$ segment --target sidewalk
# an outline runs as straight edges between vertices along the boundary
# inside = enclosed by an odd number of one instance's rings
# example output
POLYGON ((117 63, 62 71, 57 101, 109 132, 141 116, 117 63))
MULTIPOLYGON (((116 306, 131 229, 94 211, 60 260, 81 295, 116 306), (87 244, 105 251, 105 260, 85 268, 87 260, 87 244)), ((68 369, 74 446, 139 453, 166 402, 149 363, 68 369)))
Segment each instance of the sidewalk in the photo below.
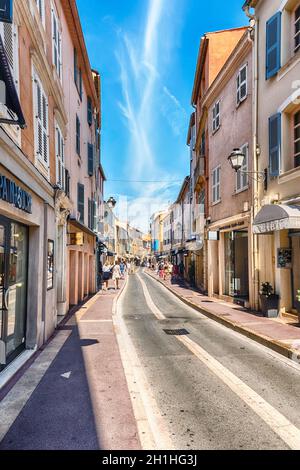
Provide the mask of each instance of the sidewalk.
POLYGON ((271 319, 263 317, 259 314, 248 310, 232 303, 229 303, 205 296, 190 287, 186 284, 173 283, 169 280, 163 281, 153 271, 147 270, 148 274, 162 284, 184 302, 188 305, 214 320, 256 341, 297 362, 300 363, 300 327, 285 324, 278 319, 271 319))
POLYGON ((64 326, 59 327, 58 332, 0 403, 0 450, 98 450, 123 450, 140 449, 139 438, 129 393, 113 325, 112 316, 113 303, 117 295, 113 289, 96 295, 79 309, 64 326))

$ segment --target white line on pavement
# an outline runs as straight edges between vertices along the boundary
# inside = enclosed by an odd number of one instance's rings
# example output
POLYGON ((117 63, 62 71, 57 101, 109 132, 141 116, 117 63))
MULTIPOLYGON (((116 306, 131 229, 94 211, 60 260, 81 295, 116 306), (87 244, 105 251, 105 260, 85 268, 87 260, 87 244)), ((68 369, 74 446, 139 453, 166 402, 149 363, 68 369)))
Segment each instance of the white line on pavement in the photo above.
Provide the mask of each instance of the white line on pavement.
POLYGON ((143 290, 147 305, 158 320, 166 320, 166 318, 162 313, 156 306, 153 302, 147 287, 145 283, 141 278, 139 274, 137 274, 137 278, 138 278, 142 286, 143 290))
MULTIPOLYGON (((175 338, 184 345, 219 378, 261 418, 292 450, 300 450, 300 430, 295 426, 284 416, 273 407, 239 378, 231 372, 196 343, 187 337, 179 336, 175 338)), ((142 283, 145 296, 148 306, 156 317, 162 319, 164 316, 153 302, 151 298, 150 294, 144 281, 140 279, 142 283), (151 308, 154 304, 154 310, 151 308)))

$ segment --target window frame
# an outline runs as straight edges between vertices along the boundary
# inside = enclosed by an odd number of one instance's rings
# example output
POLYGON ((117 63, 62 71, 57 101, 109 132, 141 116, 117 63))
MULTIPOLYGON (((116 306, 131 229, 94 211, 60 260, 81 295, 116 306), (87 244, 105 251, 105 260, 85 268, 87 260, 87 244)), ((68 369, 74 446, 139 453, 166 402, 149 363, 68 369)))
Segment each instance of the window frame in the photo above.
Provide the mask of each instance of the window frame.
POLYGON ((300 122, 299 120, 299 124, 295 124, 296 120, 296 115, 299 114, 300 114, 300 109, 297 110, 297 111, 293 113, 292 119, 293 129, 293 136, 292 134, 293 140, 293 168, 300 168, 300 152, 296 153, 295 145, 296 143, 300 143, 300 136, 297 140, 295 137, 296 137, 295 134, 296 129, 300 129, 300 122), (296 162, 297 158, 299 160, 299 164, 297 166, 296 162))
POLYGON ((293 11, 293 25, 294 29, 293 34, 293 53, 296 54, 300 49, 300 40, 298 46, 296 46, 296 38, 299 37, 300 39, 300 27, 298 32, 296 31, 297 25, 298 22, 300 26, 300 2, 296 5, 296 6, 293 11), (298 9, 299 11, 299 16, 297 20, 296 18, 296 14, 298 9))
POLYGON ((217 132, 220 128, 221 124, 221 120, 220 105, 221 101, 219 100, 217 101, 216 101, 213 107, 212 114, 212 126, 213 134, 217 132), (217 109, 218 107, 218 111, 217 113, 217 109), (217 123, 218 121, 218 125, 217 123))
POLYGON ((62 83, 62 41, 61 24, 57 12, 52 2, 51 4, 51 13, 52 41, 52 62, 61 83, 62 83), (55 38, 55 32, 54 23, 56 23, 56 34, 57 38, 55 38), (57 63, 55 63, 55 51, 56 53, 57 63))
POLYGON ((42 164, 47 171, 49 176, 50 157, 49 148, 49 111, 48 96, 45 91, 43 84, 37 72, 33 66, 33 94, 34 98, 33 103, 34 123, 35 151, 35 156, 38 162, 42 164), (37 87, 41 88, 40 89, 41 97, 40 96, 41 104, 38 103, 39 100, 37 94, 37 87), (39 135, 40 131, 42 134, 42 141, 41 145, 42 149, 42 153, 40 153, 41 148, 40 147, 39 135), (39 106, 41 106, 41 114, 39 117, 39 106), (47 162, 45 159, 45 151, 46 152, 47 162), (41 132, 38 126, 39 124, 41 127, 41 132), (46 112, 46 115, 43 114, 46 112))
POLYGON ((42 24, 45 30, 46 25, 45 20, 45 0, 35 0, 35 5, 39 14, 40 19, 42 24))
POLYGON ((85 189, 84 185, 78 182, 77 185, 77 211, 79 215, 80 213, 79 222, 80 222, 84 224, 85 218, 85 189), (83 201, 80 201, 79 198, 80 190, 82 190, 83 197, 83 201), (81 207, 82 210, 80 210, 80 205, 81 207))
POLYGON ((212 172, 212 204, 215 205, 221 202, 221 165, 219 165, 213 169, 212 172), (215 175, 218 175, 218 181, 214 179, 215 175), (218 198, 214 197, 218 195, 219 196, 218 198))
POLYGON ((248 63, 247 63, 240 67, 239 71, 237 75, 236 82, 237 87, 236 88, 236 100, 237 106, 238 106, 246 100, 248 96, 248 63), (246 86, 246 91, 244 97, 241 97, 241 90, 244 85, 246 86), (246 70, 246 77, 244 81, 241 81, 241 76, 244 69, 246 70))
POLYGON ((236 192, 237 194, 246 190, 249 189, 249 178, 248 174, 241 172, 248 172, 249 170, 249 144, 247 143, 240 147, 242 153, 244 149, 246 149, 245 162, 242 166, 240 170, 236 172, 236 192))
POLYGON ((76 113, 76 152, 79 158, 81 158, 81 125, 80 120, 78 115, 76 113))
POLYGON ((56 164, 56 182, 57 186, 58 186, 65 191, 66 185, 65 159, 64 149, 65 145, 65 141, 64 136, 58 123, 55 120, 55 142, 56 164), (59 169, 60 167, 61 177, 61 181, 58 176, 59 174, 59 169))

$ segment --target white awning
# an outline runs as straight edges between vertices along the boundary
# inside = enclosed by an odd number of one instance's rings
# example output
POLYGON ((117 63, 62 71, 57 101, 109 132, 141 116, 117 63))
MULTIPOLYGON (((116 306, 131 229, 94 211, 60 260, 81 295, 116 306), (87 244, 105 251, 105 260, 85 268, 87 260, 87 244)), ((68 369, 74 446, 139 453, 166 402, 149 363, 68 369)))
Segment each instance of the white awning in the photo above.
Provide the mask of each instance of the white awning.
POLYGON ((276 231, 294 229, 300 229, 300 206, 284 205, 278 205, 274 204, 272 205, 265 205, 260 211, 257 215, 254 221, 253 230, 254 234, 261 234, 270 233, 276 231))

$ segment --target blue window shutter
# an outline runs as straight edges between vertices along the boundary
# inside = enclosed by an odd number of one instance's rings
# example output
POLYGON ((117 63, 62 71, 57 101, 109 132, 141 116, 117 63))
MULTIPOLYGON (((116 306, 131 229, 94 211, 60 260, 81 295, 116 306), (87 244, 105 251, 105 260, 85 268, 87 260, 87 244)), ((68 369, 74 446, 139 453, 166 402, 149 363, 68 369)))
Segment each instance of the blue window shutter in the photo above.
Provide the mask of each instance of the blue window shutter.
POLYGON ((278 11, 274 16, 267 21, 266 28, 266 79, 273 77, 279 70, 281 66, 281 19, 282 13, 278 11))
POLYGON ((87 104, 88 107, 87 112, 87 116, 88 124, 91 126, 93 122, 93 116, 92 101, 90 97, 88 97, 87 104))
POLYGON ((93 176, 94 172, 94 148, 92 144, 88 144, 88 174, 89 176, 93 176))
POLYGON ((84 185, 78 183, 77 201, 78 211, 79 215, 80 213, 80 219, 79 217, 80 222, 84 223, 84 185))
POLYGON ((269 118, 269 164, 270 176, 277 176, 280 174, 281 158, 281 114, 277 113, 269 118))
POLYGON ((77 85, 78 77, 78 64, 77 51, 78 50, 74 49, 74 80, 76 85, 77 85))

